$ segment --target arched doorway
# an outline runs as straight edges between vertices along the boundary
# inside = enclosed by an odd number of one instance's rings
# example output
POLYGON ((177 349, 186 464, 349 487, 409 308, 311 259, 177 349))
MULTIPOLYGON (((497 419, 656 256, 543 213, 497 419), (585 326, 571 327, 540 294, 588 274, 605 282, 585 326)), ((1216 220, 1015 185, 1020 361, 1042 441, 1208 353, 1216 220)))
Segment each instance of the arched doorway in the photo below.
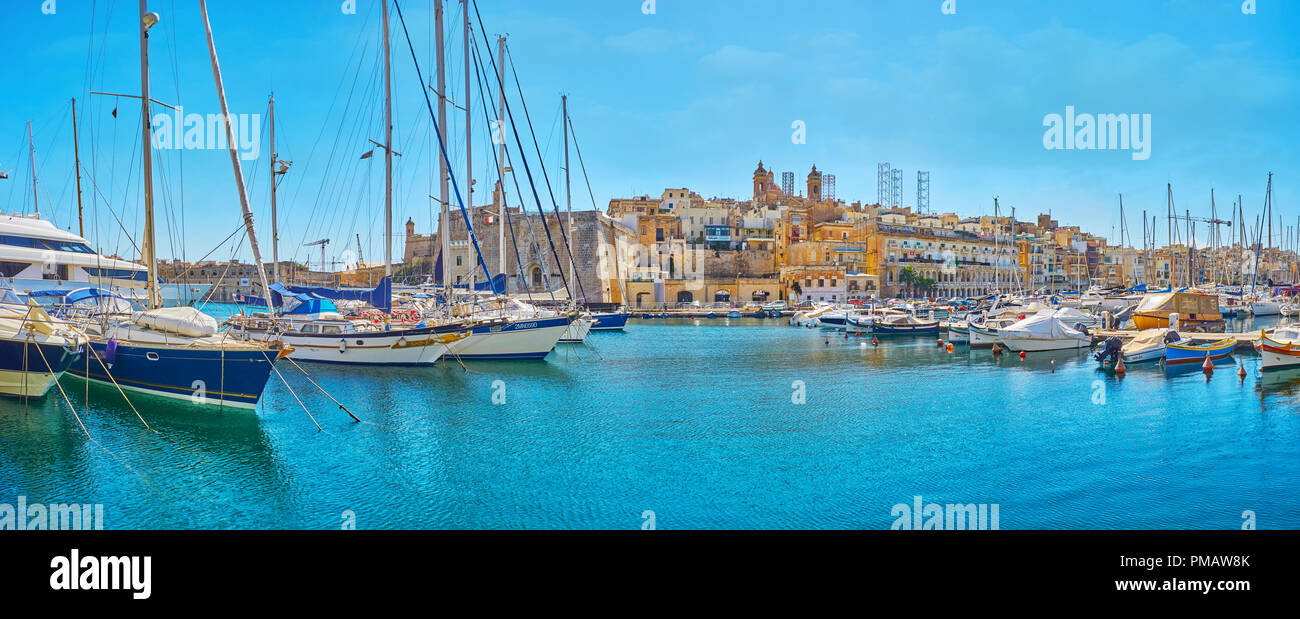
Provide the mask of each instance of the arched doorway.
POLYGON ((680 291, 677 295, 677 303, 690 303, 694 301, 693 294, 688 291, 680 291))
POLYGON ((530 287, 536 289, 542 288, 544 284, 542 270, 537 266, 533 266, 530 271, 530 287))
POLYGON ((645 300, 649 295, 651 293, 641 292, 636 295, 636 304, 637 308, 645 306, 645 300))
POLYGON ((717 302, 729 303, 731 299, 731 293, 727 290, 719 290, 715 292, 715 296, 714 301, 717 302))

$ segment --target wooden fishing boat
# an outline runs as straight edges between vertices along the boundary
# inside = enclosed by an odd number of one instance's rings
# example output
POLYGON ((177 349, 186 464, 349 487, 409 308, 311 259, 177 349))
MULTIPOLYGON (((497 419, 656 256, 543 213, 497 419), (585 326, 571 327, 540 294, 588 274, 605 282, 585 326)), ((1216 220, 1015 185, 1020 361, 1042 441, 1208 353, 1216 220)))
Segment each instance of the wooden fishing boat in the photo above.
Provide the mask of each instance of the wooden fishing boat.
POLYGON ((1165 361, 1166 365, 1203 363, 1207 355, 1213 361, 1227 358, 1237 346, 1237 341, 1231 338, 1227 338, 1215 342, 1196 344, 1185 342, 1168 343, 1165 348, 1165 361))
POLYGON ((871 332, 875 335, 930 335, 939 333, 939 321, 927 321, 909 315, 888 317, 874 323, 871 327, 871 332))
POLYGON ((1261 330, 1260 337, 1255 346, 1262 358, 1262 369, 1267 370, 1300 366, 1300 327, 1290 326, 1275 328, 1271 333, 1261 330))
POLYGON ((970 332, 968 324, 964 321, 957 321, 948 323, 949 342, 954 343, 969 343, 970 339, 970 332))

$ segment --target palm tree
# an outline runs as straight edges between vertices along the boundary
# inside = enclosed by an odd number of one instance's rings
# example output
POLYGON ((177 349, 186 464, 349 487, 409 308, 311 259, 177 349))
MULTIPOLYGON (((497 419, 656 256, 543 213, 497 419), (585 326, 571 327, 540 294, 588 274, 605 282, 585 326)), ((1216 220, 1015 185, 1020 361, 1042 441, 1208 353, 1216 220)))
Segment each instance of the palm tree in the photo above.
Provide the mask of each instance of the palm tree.
POLYGON ((920 278, 918 274, 912 266, 904 266, 900 272, 898 280, 901 287, 909 293, 917 283, 920 278))

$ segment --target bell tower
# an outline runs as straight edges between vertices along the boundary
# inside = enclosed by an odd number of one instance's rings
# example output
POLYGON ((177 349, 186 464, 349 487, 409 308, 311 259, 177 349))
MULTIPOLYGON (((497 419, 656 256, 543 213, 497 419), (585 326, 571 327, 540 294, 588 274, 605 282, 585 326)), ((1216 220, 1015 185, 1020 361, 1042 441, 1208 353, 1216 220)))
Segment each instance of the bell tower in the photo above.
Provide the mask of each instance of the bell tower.
POLYGON ((767 185, 769 174, 765 169, 761 160, 760 160, 753 176, 753 200, 760 201, 767 185))
POLYGON ((807 196, 809 200, 816 202, 821 202, 822 184, 822 176, 814 164, 811 171, 807 177, 807 196))

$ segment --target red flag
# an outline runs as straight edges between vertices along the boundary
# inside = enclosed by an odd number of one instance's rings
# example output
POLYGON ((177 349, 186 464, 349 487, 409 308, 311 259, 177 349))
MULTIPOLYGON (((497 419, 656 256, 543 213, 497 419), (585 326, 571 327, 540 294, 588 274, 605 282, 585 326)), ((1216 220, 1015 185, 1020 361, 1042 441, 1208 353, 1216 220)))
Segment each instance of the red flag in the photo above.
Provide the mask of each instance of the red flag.
POLYGON ((360 159, 366 159, 372 157, 373 155, 374 150, 373 149, 369 151, 368 151, 361 156, 360 159))
POLYGON ((117 116, 117 107, 114 107, 111 113, 114 118, 118 117, 117 116))

